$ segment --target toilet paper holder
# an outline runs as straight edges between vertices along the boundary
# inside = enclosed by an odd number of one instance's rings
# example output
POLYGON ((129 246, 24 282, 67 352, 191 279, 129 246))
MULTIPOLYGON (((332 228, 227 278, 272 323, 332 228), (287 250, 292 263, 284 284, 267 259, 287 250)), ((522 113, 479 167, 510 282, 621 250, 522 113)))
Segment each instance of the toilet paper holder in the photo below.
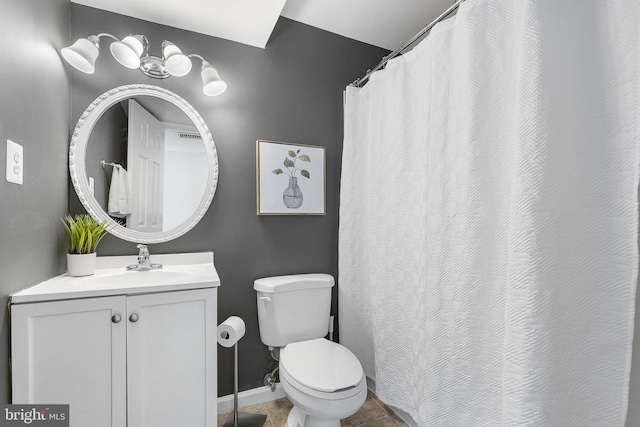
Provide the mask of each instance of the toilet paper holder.
MULTIPOLYGON (((232 316, 218 326, 218 342, 225 347, 229 347, 226 342, 230 337, 230 333, 225 330, 220 330, 223 325, 227 326, 230 324, 237 326, 241 325, 242 329, 241 333, 236 335, 237 337, 233 345, 234 351, 234 410, 225 423, 223 427, 262 427, 267 417, 266 415, 241 412, 238 409, 238 344, 244 333, 244 322, 238 317, 232 316)), ((236 328, 233 329, 237 332, 236 328)))

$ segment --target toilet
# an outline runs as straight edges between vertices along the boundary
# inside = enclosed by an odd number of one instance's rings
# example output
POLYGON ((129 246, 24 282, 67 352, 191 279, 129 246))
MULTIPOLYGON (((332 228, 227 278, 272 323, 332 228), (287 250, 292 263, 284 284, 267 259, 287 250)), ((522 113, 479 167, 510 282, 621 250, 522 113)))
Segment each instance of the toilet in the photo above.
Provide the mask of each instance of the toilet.
POLYGON ((332 276, 327 274, 303 274, 262 278, 253 282, 257 297, 259 328, 262 342, 272 350, 280 348, 279 364, 280 382, 285 393, 294 406, 288 416, 286 427, 339 427, 341 419, 349 417, 359 410, 367 396, 366 378, 361 365, 357 358, 344 346, 324 338, 328 334, 332 287, 335 283, 332 276))

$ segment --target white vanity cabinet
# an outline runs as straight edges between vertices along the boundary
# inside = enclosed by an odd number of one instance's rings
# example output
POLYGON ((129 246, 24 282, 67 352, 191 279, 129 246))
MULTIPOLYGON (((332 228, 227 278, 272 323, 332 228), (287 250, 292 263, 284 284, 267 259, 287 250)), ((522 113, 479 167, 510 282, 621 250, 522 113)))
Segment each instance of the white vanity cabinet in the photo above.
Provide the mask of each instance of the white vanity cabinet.
MULTIPOLYGON (((160 271, 122 273, 119 269, 97 270, 96 275, 83 278, 71 278, 64 275, 11 296, 12 403, 51 404, 70 404, 70 427, 207 427, 217 424, 216 331, 217 287, 219 283, 211 255, 211 264, 167 265, 160 271), (54 287, 62 287, 62 291, 56 292, 54 287)), ((162 256, 155 256, 153 262, 162 262, 162 256)))

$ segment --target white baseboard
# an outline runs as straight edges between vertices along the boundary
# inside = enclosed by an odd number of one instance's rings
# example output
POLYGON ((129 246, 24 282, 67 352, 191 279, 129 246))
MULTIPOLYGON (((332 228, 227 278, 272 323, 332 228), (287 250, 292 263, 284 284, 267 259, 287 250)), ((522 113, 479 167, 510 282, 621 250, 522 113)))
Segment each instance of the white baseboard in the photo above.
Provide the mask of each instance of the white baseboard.
MULTIPOLYGON (((285 397, 285 393, 280 384, 277 384, 275 391, 271 391, 270 387, 266 386, 244 391, 238 393, 238 407, 242 408, 267 402, 285 397)), ((234 407, 234 394, 223 396, 217 399, 217 406, 218 414, 228 413, 233 411, 234 407)))
MULTIPOLYGON (((417 427, 417 424, 410 415, 400 409, 393 406, 387 405, 387 407, 393 411, 395 415, 401 419, 410 427, 417 427)), ((366 376, 368 389, 375 394, 376 390, 376 385, 375 380, 366 376)))
POLYGON ((417 427, 417 424, 410 415, 403 411, 395 407, 391 406, 388 407, 393 411, 395 415, 401 419, 410 427, 417 427))

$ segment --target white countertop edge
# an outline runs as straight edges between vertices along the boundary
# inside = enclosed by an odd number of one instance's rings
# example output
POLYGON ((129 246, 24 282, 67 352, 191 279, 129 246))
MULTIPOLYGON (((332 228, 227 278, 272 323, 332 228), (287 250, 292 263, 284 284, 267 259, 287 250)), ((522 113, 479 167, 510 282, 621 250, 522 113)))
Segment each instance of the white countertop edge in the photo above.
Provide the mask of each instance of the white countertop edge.
POLYGON ((219 282, 195 283, 167 285, 151 286, 123 289, 121 293, 114 289, 91 290, 62 293, 45 293, 29 295, 10 295, 11 305, 18 304, 60 301, 64 300, 127 295, 133 295, 153 293, 203 289, 210 288, 215 288, 219 286, 219 282))

